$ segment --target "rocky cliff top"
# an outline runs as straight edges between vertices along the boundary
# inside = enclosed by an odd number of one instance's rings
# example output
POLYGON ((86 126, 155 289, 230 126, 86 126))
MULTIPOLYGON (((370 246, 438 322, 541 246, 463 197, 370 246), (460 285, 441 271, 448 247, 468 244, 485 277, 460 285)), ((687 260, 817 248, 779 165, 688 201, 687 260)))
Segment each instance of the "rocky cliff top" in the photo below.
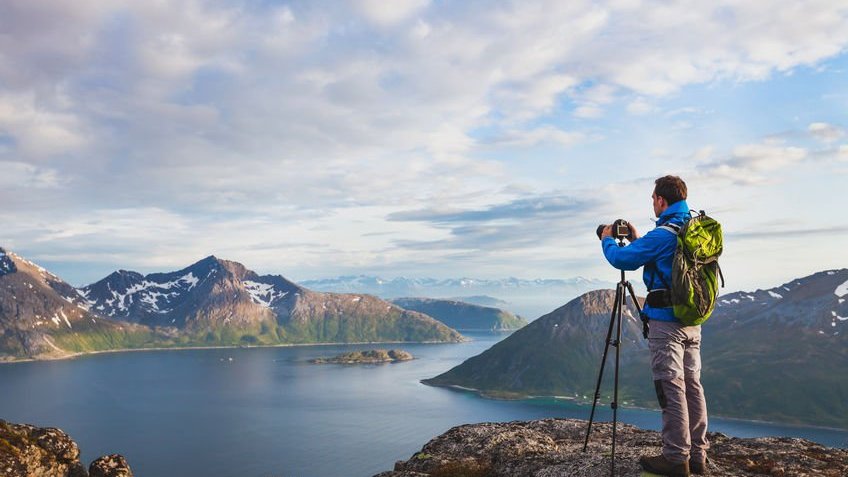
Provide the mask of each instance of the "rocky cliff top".
MULTIPOLYGON (((582 477, 608 476, 610 472, 611 423, 595 423, 587 452, 582 453, 587 421, 571 419, 546 419, 526 422, 486 423, 458 426, 433 439, 408 460, 396 462, 394 471, 384 472, 374 477, 476 476, 501 477, 554 477, 559 476, 582 477)), ((811 476, 842 477, 848 474, 848 450, 829 448, 803 439, 789 438, 734 438, 718 433, 710 433, 709 476, 749 476, 800 477, 811 476)), ((618 424, 616 444, 616 476, 641 476, 638 457, 645 454, 654 455, 660 454, 661 438, 659 432, 643 430, 630 425, 618 424)))
POLYGON ((0 419, 0 476, 7 477, 133 477, 132 471, 124 458, 116 454, 99 458, 91 463, 88 472, 79 460, 80 452, 78 445, 64 432, 55 428, 42 428, 24 424, 13 424, 0 419))

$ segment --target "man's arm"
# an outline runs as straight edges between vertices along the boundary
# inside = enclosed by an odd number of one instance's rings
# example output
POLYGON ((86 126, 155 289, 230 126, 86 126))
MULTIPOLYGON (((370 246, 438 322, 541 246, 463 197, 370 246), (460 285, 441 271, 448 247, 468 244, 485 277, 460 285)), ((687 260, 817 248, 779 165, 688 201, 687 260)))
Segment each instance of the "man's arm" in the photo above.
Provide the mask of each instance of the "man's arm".
POLYGON ((625 247, 619 247, 614 239, 608 236, 603 238, 602 243, 603 253, 610 264, 615 268, 628 271, 635 270, 649 262, 656 260, 666 248, 668 248, 675 237, 671 232, 658 228, 635 240, 625 247))

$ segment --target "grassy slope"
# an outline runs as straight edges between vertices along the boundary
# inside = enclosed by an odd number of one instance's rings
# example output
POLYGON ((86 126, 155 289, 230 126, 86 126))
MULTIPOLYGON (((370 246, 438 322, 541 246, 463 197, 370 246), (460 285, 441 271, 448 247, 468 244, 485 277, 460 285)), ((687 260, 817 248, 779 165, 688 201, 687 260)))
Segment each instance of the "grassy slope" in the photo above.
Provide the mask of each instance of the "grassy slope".
POLYGON ((452 328, 462 330, 508 330, 521 328, 527 324, 526 320, 510 312, 496 308, 482 306, 447 300, 425 299, 399 299, 395 302, 405 308, 423 313, 433 317, 452 328))
MULTIPOLYGON (((706 346, 702 379, 706 391, 710 413, 721 416, 789 423, 848 428, 848 381, 844 372, 848 367, 848 351, 842 346, 836 353, 823 350, 821 335, 786 335, 776 331, 756 330, 756 340, 739 330, 733 330, 736 335, 714 336, 706 346)), ((601 357, 601 349, 588 352, 586 346, 567 346, 551 341, 541 328, 532 331, 525 328, 480 355, 474 357, 445 373, 424 382, 435 385, 457 385, 477 389, 488 395, 503 397, 518 397, 530 395, 585 396, 591 402, 601 357)), ((641 407, 657 408, 651 377, 647 350, 634 350, 622 363, 620 378, 620 401, 641 407)), ((611 347, 601 393, 606 401, 612 390, 613 359, 611 347)))

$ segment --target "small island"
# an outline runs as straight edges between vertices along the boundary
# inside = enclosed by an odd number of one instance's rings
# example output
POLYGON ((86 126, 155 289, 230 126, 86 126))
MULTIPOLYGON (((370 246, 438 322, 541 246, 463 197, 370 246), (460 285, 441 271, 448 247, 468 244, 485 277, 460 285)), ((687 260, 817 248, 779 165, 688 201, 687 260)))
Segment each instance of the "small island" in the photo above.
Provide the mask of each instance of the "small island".
POLYGON ((390 350, 376 349, 372 350, 357 351, 346 353, 330 358, 318 358, 309 361, 314 364, 369 364, 388 363, 406 361, 414 359, 413 355, 405 351, 396 349, 390 350))

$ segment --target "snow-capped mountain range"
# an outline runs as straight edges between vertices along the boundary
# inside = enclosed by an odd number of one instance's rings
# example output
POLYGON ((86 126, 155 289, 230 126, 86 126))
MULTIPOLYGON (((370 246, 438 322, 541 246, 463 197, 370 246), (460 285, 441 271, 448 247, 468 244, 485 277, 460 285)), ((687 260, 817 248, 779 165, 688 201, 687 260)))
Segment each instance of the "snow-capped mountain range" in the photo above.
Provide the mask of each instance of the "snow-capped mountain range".
POLYGON ((136 272, 120 270, 93 284, 83 287, 79 291, 93 311, 107 317, 157 326, 183 326, 205 306, 239 308, 241 314, 247 313, 258 319, 268 309, 284 307, 286 299, 293 300, 305 290, 281 276, 268 275, 260 276, 237 263, 218 259, 211 255, 186 268, 174 272, 143 275, 136 272), (218 297, 212 304, 205 303, 210 296, 218 297), (249 304, 257 305, 251 311, 249 304))
POLYGON ((580 277, 565 279, 522 279, 513 277, 501 279, 455 278, 446 279, 398 277, 391 279, 365 275, 350 276, 300 281, 301 285, 315 290, 345 293, 368 293, 388 299, 406 297, 451 298, 462 300, 471 296, 486 296, 508 303, 504 307, 531 320, 590 290, 615 287, 615 283, 580 277))
POLYGON ((513 277, 501 279, 453 278, 447 279, 398 277, 391 279, 365 275, 351 275, 332 278, 300 281, 302 285, 318 290, 331 289, 346 289, 350 291, 373 290, 379 290, 385 294, 398 293, 402 294, 417 290, 463 290, 467 291, 482 290, 506 290, 571 287, 582 286, 595 286, 608 283, 599 280, 580 277, 568 279, 522 279, 513 277))
POLYGON ((736 292, 721 296, 717 302, 716 313, 723 317, 720 326, 735 326, 742 322, 750 326, 757 326, 767 322, 769 327, 782 326, 803 326, 808 330, 820 334, 837 336, 841 333, 845 334, 848 326, 848 269, 823 271, 803 278, 793 280, 780 286, 769 289, 750 292, 736 292))
POLYGON ((59 357, 75 353, 111 349, 177 346, 244 345, 294 343, 436 341, 461 341, 463 336, 428 315, 405 309, 373 296, 315 292, 291 282, 279 275, 259 275, 238 263, 210 256, 179 271, 144 275, 132 271, 120 270, 91 285, 76 289, 52 273, 21 257, 0 248, 0 359, 59 357))

